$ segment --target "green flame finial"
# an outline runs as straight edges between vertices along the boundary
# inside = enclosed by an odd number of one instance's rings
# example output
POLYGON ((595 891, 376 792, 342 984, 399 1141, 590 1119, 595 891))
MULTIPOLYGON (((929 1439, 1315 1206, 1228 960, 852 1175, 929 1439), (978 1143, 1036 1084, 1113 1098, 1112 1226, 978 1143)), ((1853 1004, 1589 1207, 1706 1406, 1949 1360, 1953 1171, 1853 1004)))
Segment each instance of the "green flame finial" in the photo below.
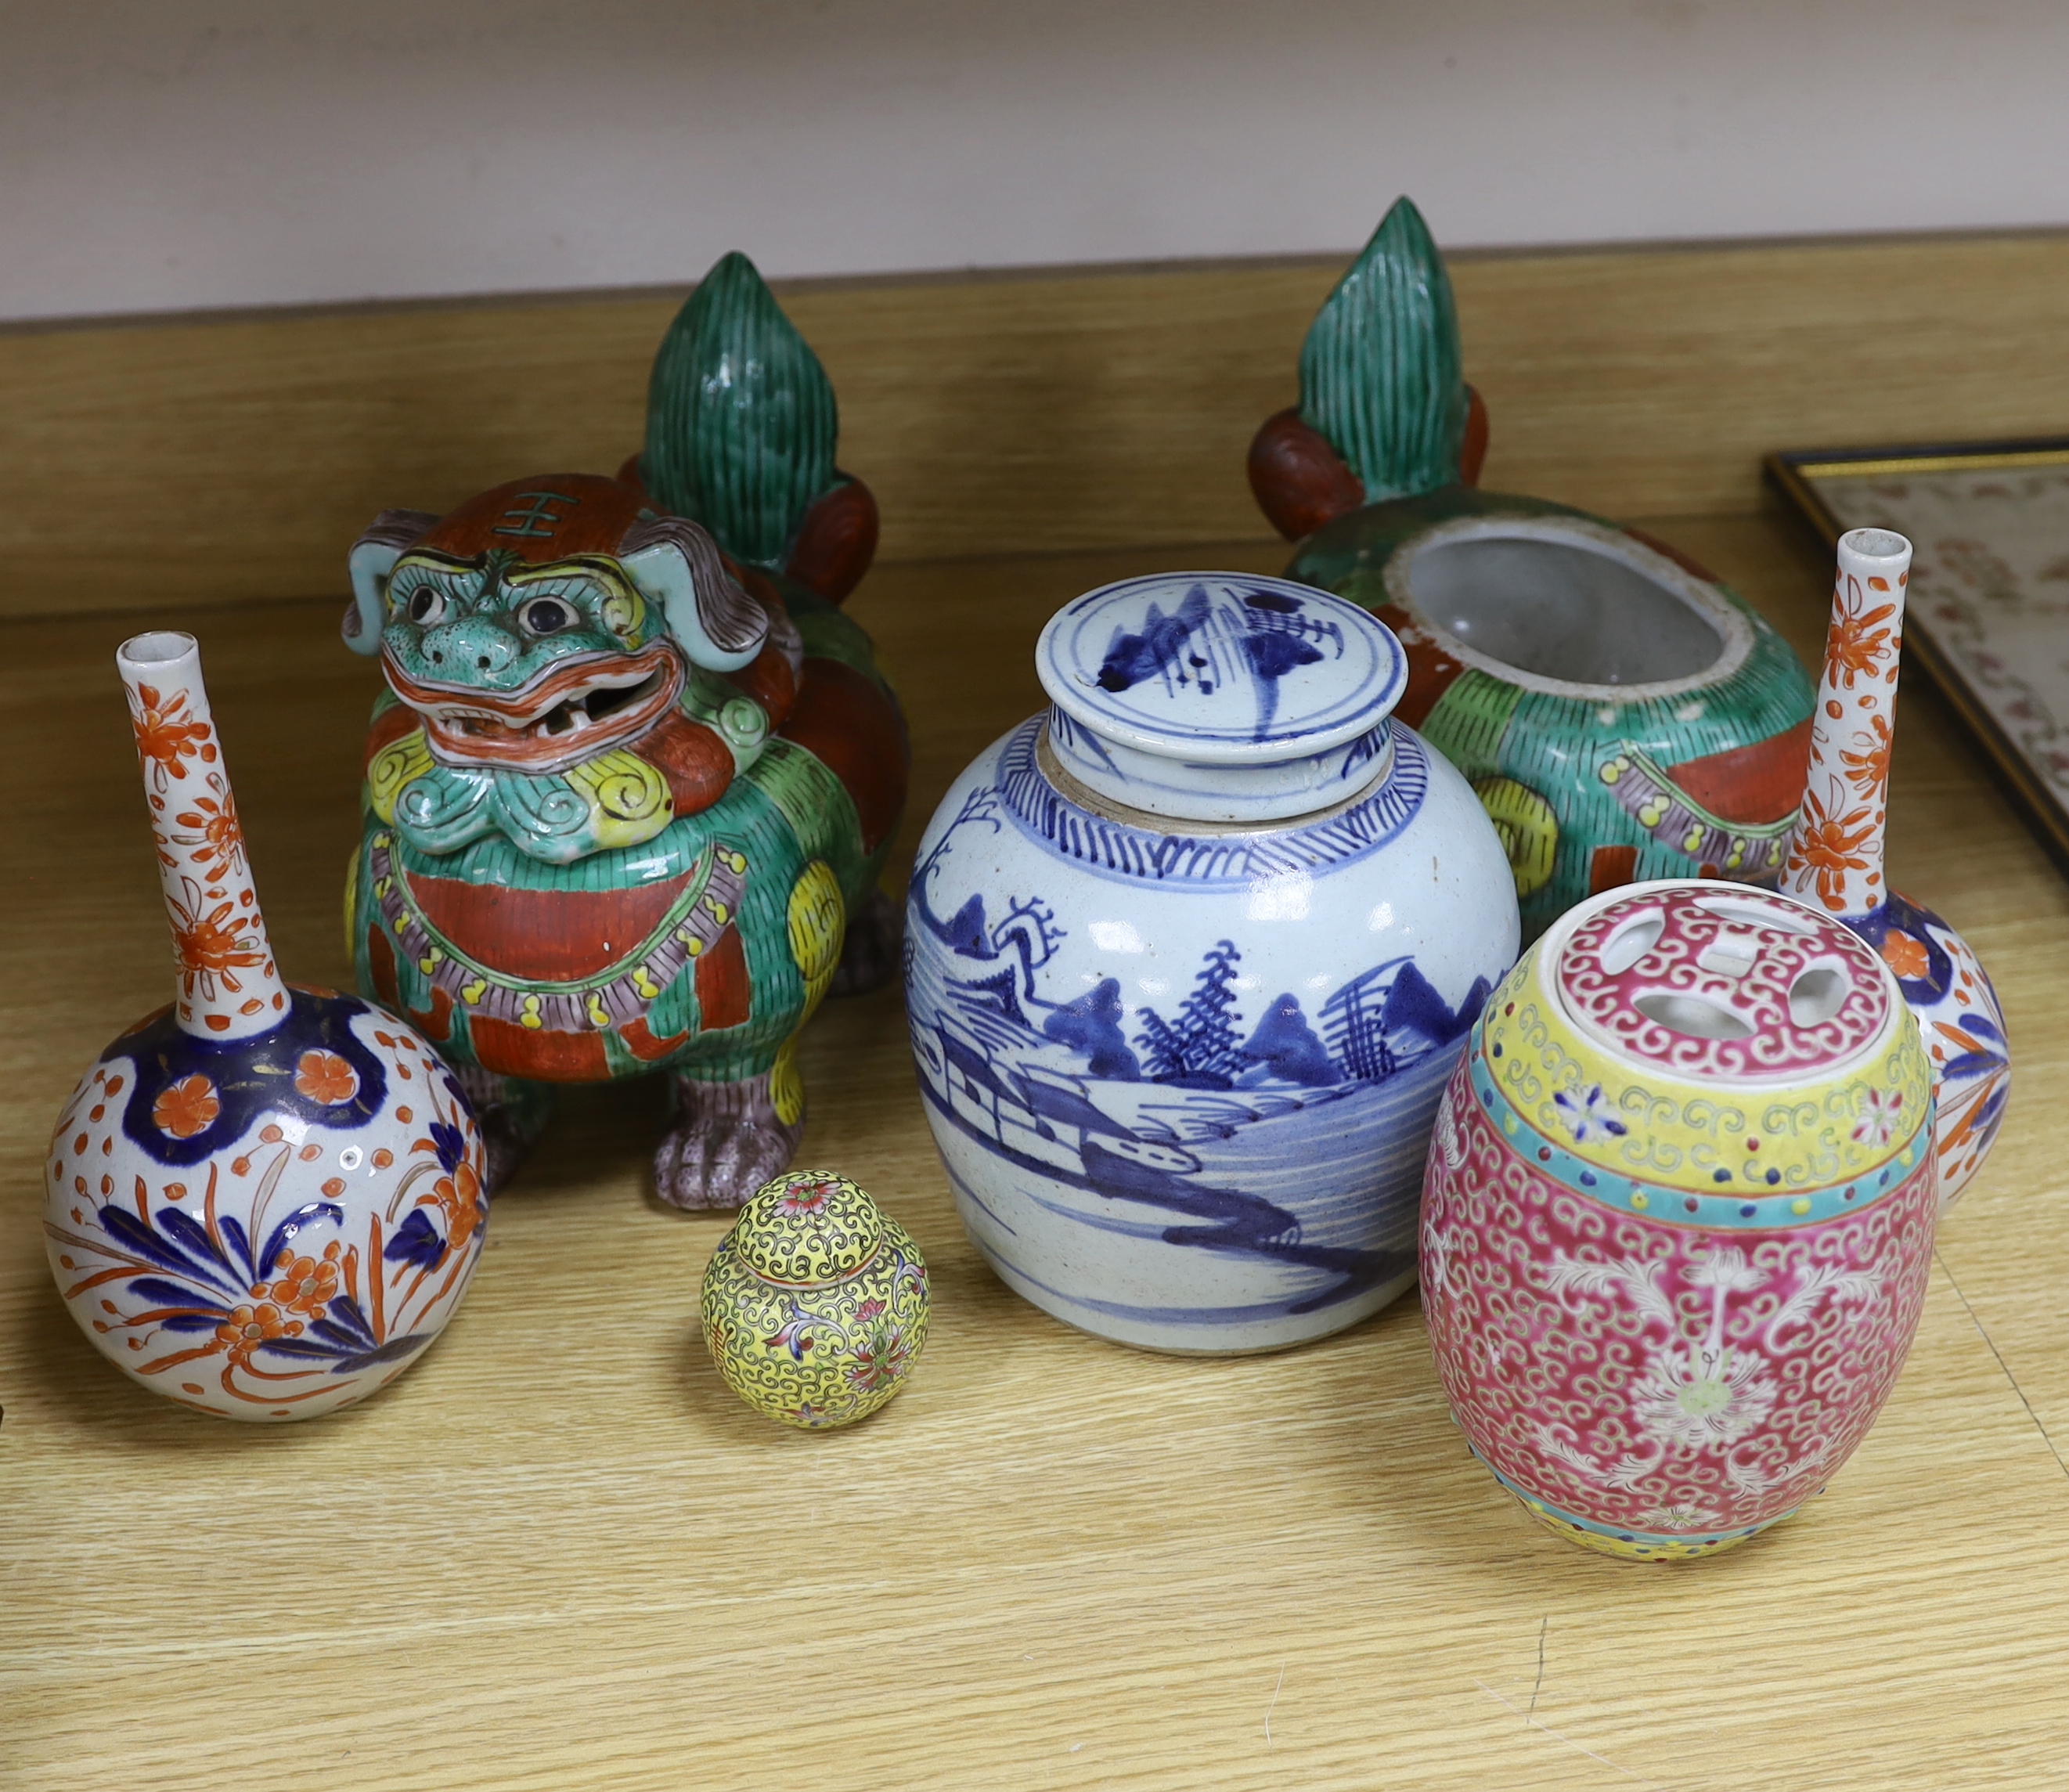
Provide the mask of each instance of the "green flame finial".
POLYGON ((1442 257, 1417 206, 1405 196, 1398 199, 1357 259, 1325 300, 1304 342, 1300 364, 1301 418, 1328 439, 1362 482, 1370 502, 1418 494, 1456 482, 1469 406, 1453 293, 1442 257))
POLYGON ((719 260, 678 313, 658 350, 650 382, 642 477, 659 507, 703 524, 724 550, 742 561, 779 569, 807 508, 834 483, 838 411, 833 388, 818 359, 782 311, 749 259, 736 251, 719 260))

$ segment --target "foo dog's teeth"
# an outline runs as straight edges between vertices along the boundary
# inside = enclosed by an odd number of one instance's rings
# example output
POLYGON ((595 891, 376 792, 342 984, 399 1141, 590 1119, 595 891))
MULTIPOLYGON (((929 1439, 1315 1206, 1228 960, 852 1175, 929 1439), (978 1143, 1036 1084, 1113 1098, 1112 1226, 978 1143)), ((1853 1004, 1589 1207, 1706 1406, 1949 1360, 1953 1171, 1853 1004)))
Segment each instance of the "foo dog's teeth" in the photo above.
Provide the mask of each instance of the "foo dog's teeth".
POLYGON ((658 670, 641 680, 623 684, 600 683, 587 692, 582 700, 586 720, 596 720, 651 695, 659 687, 665 675, 658 670))
POLYGON ((659 688, 665 674, 658 671, 630 683, 598 682, 584 692, 562 700, 532 726, 533 730, 555 737, 584 730, 610 716, 652 695, 659 688))
POLYGON ((446 705, 428 706, 423 712, 443 726, 471 737, 533 735, 557 738, 582 731, 655 695, 668 679, 667 668, 663 667, 639 676, 601 675, 585 687, 527 719, 515 720, 492 712, 446 705))

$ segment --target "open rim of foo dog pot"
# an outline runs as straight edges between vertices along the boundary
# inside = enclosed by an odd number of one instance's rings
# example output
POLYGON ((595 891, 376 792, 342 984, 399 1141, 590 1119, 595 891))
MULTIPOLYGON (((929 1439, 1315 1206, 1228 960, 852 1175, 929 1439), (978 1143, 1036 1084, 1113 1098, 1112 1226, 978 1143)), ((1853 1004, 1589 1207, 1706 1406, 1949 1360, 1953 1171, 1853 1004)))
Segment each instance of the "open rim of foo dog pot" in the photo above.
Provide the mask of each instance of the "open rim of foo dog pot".
POLYGON ((1712 686, 1736 671, 1753 650, 1754 629, 1716 586, 1622 530, 1578 517, 1499 514, 1459 517, 1414 535, 1390 557, 1383 576, 1388 594, 1457 659, 1503 680, 1545 694, 1618 701, 1666 697, 1712 686))

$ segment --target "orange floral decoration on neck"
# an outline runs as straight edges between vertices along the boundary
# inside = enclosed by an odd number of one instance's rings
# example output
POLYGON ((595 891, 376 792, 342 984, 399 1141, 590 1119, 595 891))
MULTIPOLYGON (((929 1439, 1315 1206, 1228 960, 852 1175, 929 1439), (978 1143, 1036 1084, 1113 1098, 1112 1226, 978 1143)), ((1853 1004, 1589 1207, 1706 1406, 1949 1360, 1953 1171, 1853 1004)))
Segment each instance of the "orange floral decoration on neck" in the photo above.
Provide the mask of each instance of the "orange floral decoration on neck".
POLYGON ((133 721, 141 759, 148 765, 156 787, 162 792, 169 780, 183 780, 186 775, 185 761, 197 757, 210 764, 218 757, 210 724, 194 719, 187 712, 189 693, 182 689, 165 699, 154 686, 139 685, 133 709, 133 721))
POLYGON ((1875 824, 1870 809, 1859 807, 1836 816, 1830 814, 1815 792, 1806 792, 1801 822, 1788 862, 1790 871, 1814 870, 1818 896, 1826 907, 1835 912, 1843 911, 1845 874, 1848 872, 1867 872, 1871 867, 1860 851, 1873 835, 1875 824))

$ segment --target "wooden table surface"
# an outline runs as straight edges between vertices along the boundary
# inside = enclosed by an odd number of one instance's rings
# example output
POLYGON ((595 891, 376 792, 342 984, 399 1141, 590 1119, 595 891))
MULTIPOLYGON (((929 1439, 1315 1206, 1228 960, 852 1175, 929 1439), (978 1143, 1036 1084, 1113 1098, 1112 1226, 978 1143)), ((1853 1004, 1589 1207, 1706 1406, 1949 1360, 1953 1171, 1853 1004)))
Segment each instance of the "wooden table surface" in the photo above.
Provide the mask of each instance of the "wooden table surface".
MULTIPOLYGON (((1896 882, 1961 927, 1995 974, 2015 1042, 2014 1098, 1994 1159, 1948 1223, 1910 1368, 1861 1451, 1801 1516, 1729 1556, 1687 1565, 1619 1565, 1558 1542, 1500 1494, 1448 1420, 1414 1298, 1327 1342, 1263 1359, 1160 1359, 1079 1336, 1006 1292, 965 1240, 921 1118, 895 990, 823 1010, 802 1054, 812 1105, 802 1157, 855 1174, 915 1232, 936 1272, 933 1334, 908 1391, 855 1431, 797 1435, 754 1417, 722 1387, 694 1325, 700 1272, 728 1219, 663 1210, 647 1191, 660 1104, 652 1087, 579 1092, 495 1213, 487 1255, 463 1311, 428 1357, 369 1406, 311 1425, 243 1428, 173 1407, 122 1380, 77 1333, 50 1285, 39 1231, 41 1152, 59 1105, 101 1043, 167 995, 170 966, 112 649, 133 627, 178 623, 198 634, 275 945, 290 976, 342 979, 337 892, 354 841, 359 729, 377 675, 337 643, 333 603, 0 626, 0 674, 16 803, 0 1063, 0 1786, 10 1792, 292 1788, 1176 1788, 2037 1787, 2069 1776, 2069 1116, 2062 1108, 2069 891, 1993 790, 1932 693, 1907 685, 1896 757, 1891 860, 1896 882)), ((917 753, 908 845, 954 772, 1040 700, 1029 660, 1039 623, 1077 591, 1173 557, 1119 553, 883 569, 853 601, 906 693, 917 753)), ((1746 591, 1817 663, 1829 564, 1778 516, 1647 520, 1746 591)), ((1255 543, 1184 560, 1268 569, 1283 552, 1255 543)))

